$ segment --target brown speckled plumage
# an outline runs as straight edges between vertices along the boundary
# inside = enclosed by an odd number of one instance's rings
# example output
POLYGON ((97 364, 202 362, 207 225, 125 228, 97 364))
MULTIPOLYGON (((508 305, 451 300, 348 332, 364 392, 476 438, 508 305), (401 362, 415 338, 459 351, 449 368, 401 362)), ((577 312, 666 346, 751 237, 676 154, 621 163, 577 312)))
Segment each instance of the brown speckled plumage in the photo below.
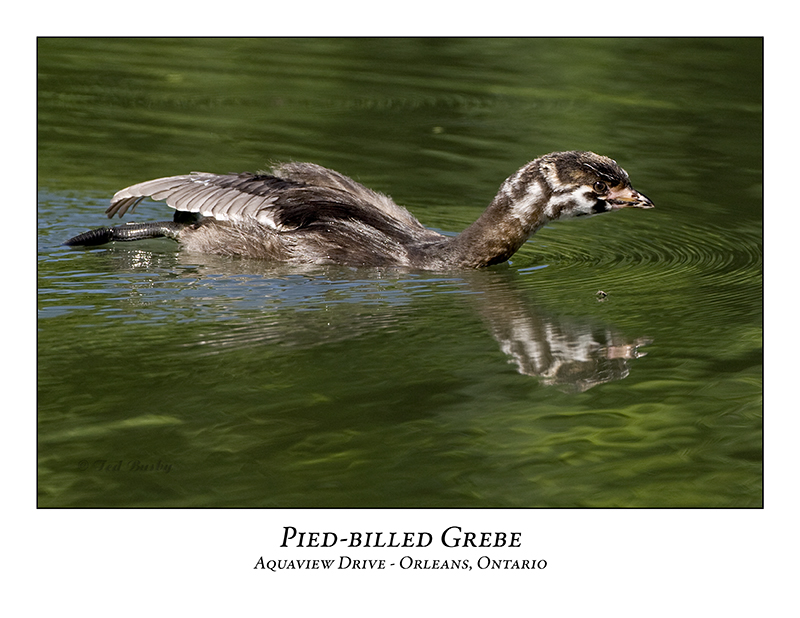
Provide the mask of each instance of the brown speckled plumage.
POLYGON ((110 241, 165 236, 176 239, 190 251, 286 262, 367 266, 397 266, 426 269, 475 268, 507 261, 538 228, 553 220, 592 215, 625 207, 652 208, 652 202, 632 188, 627 174, 613 160, 593 153, 573 151, 548 154, 527 164, 503 182, 493 201, 479 219, 456 237, 448 237, 423 227, 407 210, 394 203, 388 196, 374 191, 337 172, 311 163, 286 163, 265 174, 212 174, 198 172, 143 182, 119 191, 112 199, 106 214, 122 216, 146 197, 165 202, 179 213, 195 213, 203 217, 199 221, 146 223, 123 225, 86 232, 67 241, 66 245, 95 245, 110 241))

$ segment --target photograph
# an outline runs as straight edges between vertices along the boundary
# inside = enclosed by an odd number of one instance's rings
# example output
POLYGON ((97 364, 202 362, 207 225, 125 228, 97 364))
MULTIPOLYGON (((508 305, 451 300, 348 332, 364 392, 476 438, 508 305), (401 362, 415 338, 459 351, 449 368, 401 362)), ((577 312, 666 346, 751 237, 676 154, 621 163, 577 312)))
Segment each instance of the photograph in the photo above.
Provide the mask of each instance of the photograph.
POLYGON ((161 610, 206 615, 295 607, 298 613, 405 616, 427 598, 430 612, 477 616, 516 613, 529 593, 556 615, 671 616, 691 601, 698 614, 752 615, 782 577, 753 568, 772 560, 756 531, 776 528, 765 497, 764 292, 766 37, 757 35, 621 36, 178 36, 35 35, 35 45, 36 304, 31 435, 36 467, 24 506, 38 543, 72 566, 53 594, 94 612, 130 595, 129 615, 142 615, 156 594, 169 595, 161 610), (131 581, 152 572, 142 594, 131 581), (393 606, 392 596, 408 588, 416 592, 393 606))
POLYGON ((302 38, 298 39, 42 38, 38 42, 38 498, 39 507, 516 507, 760 507, 762 503, 762 39, 754 38, 682 39, 302 38))

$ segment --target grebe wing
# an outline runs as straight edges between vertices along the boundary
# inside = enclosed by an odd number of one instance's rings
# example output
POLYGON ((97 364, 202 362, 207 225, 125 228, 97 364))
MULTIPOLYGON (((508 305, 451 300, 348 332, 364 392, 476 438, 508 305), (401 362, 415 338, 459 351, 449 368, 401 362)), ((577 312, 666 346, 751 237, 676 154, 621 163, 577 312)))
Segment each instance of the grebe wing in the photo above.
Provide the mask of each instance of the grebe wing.
POLYGON ((272 174, 254 174, 248 173, 220 175, 202 172, 156 179, 136 184, 121 190, 114 195, 106 212, 110 219, 116 214, 121 217, 146 197, 163 202, 176 210, 195 213, 225 221, 255 220, 275 229, 289 229, 337 218, 358 219, 387 218, 420 231, 425 229, 407 210, 396 204, 387 196, 374 191, 339 173, 311 163, 287 163, 276 168, 272 174))
POLYGON ((392 218, 412 227, 425 229, 407 209, 398 205, 388 196, 373 190, 338 172, 313 163, 293 162, 276 165, 272 172, 275 176, 307 185, 343 192, 352 200, 362 204, 367 204, 392 218))
POLYGON ((282 190, 298 184, 267 175, 241 174, 220 175, 202 172, 193 172, 189 174, 156 179, 136 184, 119 191, 113 196, 106 213, 110 219, 116 214, 121 218, 127 211, 131 211, 146 197, 165 202, 171 207, 179 211, 197 213, 220 220, 239 221, 249 218, 256 218, 259 222, 275 227, 274 214, 271 210, 282 190))

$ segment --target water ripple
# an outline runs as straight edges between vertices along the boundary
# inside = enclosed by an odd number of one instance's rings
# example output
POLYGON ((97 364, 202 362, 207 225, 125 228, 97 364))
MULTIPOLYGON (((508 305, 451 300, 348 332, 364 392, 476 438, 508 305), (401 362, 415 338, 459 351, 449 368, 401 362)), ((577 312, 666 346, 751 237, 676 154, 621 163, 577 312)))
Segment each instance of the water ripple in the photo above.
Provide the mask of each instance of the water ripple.
MULTIPOLYGON (((559 232, 558 241, 532 243, 522 251, 522 260, 532 259, 532 266, 520 269, 527 272, 545 265, 557 268, 558 274, 545 281, 543 285, 560 286, 568 278, 572 285, 595 285, 621 290, 657 293, 689 289, 696 292, 698 301, 692 309, 698 312, 715 311, 724 306, 745 299, 753 301, 761 296, 763 245, 760 226, 723 227, 706 225, 678 224, 666 235, 655 221, 637 227, 636 235, 610 237, 602 243, 592 242, 587 244, 585 235, 559 232)), ((552 267, 539 272, 553 272, 552 267)))

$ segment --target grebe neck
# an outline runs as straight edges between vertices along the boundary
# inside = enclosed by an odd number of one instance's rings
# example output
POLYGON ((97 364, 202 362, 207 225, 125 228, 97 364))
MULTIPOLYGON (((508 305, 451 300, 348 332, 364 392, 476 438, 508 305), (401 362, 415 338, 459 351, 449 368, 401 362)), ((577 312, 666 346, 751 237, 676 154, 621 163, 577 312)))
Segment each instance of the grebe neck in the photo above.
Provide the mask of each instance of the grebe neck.
POLYGON ((532 162, 504 181, 494 199, 478 219, 457 236, 449 240, 447 251, 453 266, 477 268, 505 262, 527 241, 529 237, 549 221, 546 208, 552 193, 547 184, 540 179, 536 162, 532 162))

